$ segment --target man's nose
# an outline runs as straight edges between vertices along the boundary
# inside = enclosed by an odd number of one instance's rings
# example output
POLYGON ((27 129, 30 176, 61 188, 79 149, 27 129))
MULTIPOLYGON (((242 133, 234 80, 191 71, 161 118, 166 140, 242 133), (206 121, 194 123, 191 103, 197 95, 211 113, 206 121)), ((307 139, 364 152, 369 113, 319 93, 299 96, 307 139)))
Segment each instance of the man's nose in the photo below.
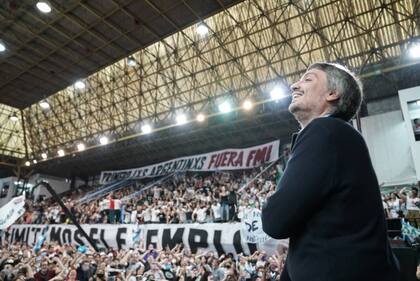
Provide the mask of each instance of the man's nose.
POLYGON ((290 86, 290 87, 292 91, 292 92, 296 91, 300 88, 299 83, 299 81, 298 81, 294 83, 290 86))

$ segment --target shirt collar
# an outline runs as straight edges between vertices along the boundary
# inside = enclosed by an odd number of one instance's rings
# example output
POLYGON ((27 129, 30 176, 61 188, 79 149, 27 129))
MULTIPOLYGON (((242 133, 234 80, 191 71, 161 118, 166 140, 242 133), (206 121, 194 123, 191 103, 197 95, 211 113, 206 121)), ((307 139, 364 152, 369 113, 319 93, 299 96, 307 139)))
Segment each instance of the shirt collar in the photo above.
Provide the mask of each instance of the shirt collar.
POLYGON ((296 141, 299 134, 299 132, 295 133, 293 133, 292 136, 291 146, 291 150, 292 152, 296 141))
MULTIPOLYGON (((303 129, 298 132, 292 134, 291 149, 292 152, 293 150, 293 149, 299 135, 304 129, 303 129)), ((318 118, 334 117, 336 116, 332 113, 329 113, 325 114, 321 116, 317 117, 318 118)))

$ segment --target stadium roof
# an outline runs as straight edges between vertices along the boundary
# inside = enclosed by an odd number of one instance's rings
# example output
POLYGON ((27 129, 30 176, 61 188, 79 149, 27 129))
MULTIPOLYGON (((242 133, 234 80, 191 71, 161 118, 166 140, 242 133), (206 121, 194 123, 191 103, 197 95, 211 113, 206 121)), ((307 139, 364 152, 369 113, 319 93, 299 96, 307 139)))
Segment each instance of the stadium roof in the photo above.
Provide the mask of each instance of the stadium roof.
POLYGON ((7 46, 7 52, 0 54, 0 102, 6 104, 1 108, 4 124, 0 131, 1 151, 4 157, 14 157, 16 163, 36 159, 38 164, 30 167, 58 175, 92 175, 104 169, 125 168, 144 165, 178 156, 228 147, 246 146, 278 138, 287 140, 290 132, 297 129, 297 125, 286 111, 287 99, 277 102, 269 101, 269 93, 276 86, 287 88, 292 81, 296 80, 310 63, 317 61, 335 61, 345 64, 364 78, 367 101, 395 95, 397 89, 419 84, 417 61, 408 56, 409 49, 420 37, 419 1, 388 1, 383 0, 367 1, 291 1, 263 0, 227 1, 129 1, 49 1, 53 10, 49 15, 40 14, 33 5, 8 0, 9 8, 0 11, 1 39, 7 46), (238 110, 226 116, 217 115, 208 119, 204 124, 192 122, 182 127, 172 127, 175 116, 182 111, 192 120, 199 111, 210 116, 218 111, 217 105, 226 99, 238 107, 247 98, 259 104, 251 114, 238 110), (148 122, 160 130, 150 135, 141 135, 140 127, 148 122), (105 135, 116 143, 99 147, 98 138, 105 135), (78 153, 76 147, 81 141, 91 150, 78 153), (80 79, 86 84, 85 89, 79 89, 73 84, 80 79), (39 106, 39 100, 47 101, 50 107, 47 111, 39 106), (63 149, 67 155, 63 157, 56 157, 58 149, 63 149), (46 152, 52 160, 42 161, 41 154, 46 152), (21 118, 17 123, 9 118, 14 114, 21 118), (200 24, 204 31, 197 31, 200 24))
POLYGON ((2 57, 0 67, 1 78, 0 83, 0 103, 19 108, 25 108, 71 85, 78 79, 85 77, 141 48, 148 46, 198 21, 203 17, 207 17, 242 1, 234 0, 202 0, 198 1, 166 0, 89 0, 49 1, 52 7, 52 13, 42 14, 35 6, 36 1, 3 1, 5 8, 0 9, 1 39, 7 44, 8 52, 2 57))

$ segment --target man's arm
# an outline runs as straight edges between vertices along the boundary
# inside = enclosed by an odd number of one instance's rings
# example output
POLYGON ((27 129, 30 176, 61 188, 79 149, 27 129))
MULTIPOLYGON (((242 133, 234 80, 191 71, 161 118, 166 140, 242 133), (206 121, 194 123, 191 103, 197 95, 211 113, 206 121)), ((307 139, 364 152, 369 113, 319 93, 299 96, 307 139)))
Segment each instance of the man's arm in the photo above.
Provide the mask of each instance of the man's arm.
POLYGON ((283 239, 289 237, 305 224, 310 217, 321 207, 322 203, 332 186, 336 167, 336 155, 335 144, 331 142, 331 137, 329 131, 322 122, 325 120, 317 119, 309 124, 300 134, 295 145, 292 156, 274 194, 268 198, 266 203, 262 210, 262 218, 263 230, 272 237, 278 239, 283 239))

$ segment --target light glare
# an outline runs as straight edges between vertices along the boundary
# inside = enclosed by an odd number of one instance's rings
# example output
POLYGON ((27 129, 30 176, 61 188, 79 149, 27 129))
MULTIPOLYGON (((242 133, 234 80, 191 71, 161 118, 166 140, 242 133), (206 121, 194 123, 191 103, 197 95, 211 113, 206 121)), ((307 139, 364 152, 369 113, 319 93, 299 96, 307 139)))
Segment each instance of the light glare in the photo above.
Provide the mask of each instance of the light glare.
POLYGON ((84 82, 80 80, 78 81, 76 81, 75 86, 76 89, 84 89, 86 86, 84 82))
POLYGON ((200 113, 199 113, 196 118, 197 121, 199 122, 203 122, 205 119, 206 118, 204 114, 200 113))
POLYGON ((39 102, 40 107, 43 109, 49 109, 50 107, 49 103, 45 100, 43 100, 39 102))
POLYGON ((245 100, 243 104, 243 108, 246 110, 251 110, 253 107, 253 103, 249 100, 245 100))
POLYGON ((30 162, 28 161, 26 161, 25 164, 26 166, 30 166, 30 162))
POLYGON ((37 9, 44 13, 50 13, 52 9, 51 8, 49 4, 45 1, 39 1, 36 5, 37 9))
POLYGON ((42 153, 41 155, 42 159, 47 159, 47 154, 46 153, 42 153))
POLYGON ((127 60, 127 64, 130 66, 136 66, 137 64, 136 60, 132 57, 129 57, 127 60))
POLYGON ((142 126, 141 129, 144 134, 148 134, 151 133, 152 129, 152 127, 148 124, 146 124, 142 126))
POLYGON ((180 114, 176 117, 176 121, 178 125, 182 125, 186 123, 187 122, 187 118, 185 114, 180 114))
POLYGON ((273 100, 278 100, 284 97, 285 97, 285 93, 283 89, 281 87, 277 86, 275 87, 271 90, 270 95, 273 100))
POLYGON ((205 36, 208 32, 208 27, 204 24, 202 23, 198 25, 196 29, 196 32, 201 36, 205 36))
POLYGON ((61 157, 65 155, 65 153, 63 149, 61 149, 57 151, 59 157, 60 156, 61 157))
POLYGON ((227 101, 224 102, 218 106, 220 112, 225 113, 227 113, 231 111, 231 106, 229 102, 227 101))
POLYGON ((105 145, 108 144, 109 141, 107 137, 104 136, 99 139, 101 140, 99 140, 101 145, 105 145))
POLYGON ((6 49, 6 47, 4 43, 2 42, 0 42, 0 52, 4 52, 6 49))
POLYGON ((85 150, 85 145, 83 143, 79 143, 77 146, 78 151, 82 151, 85 150))
POLYGON ((416 43, 412 45, 409 50, 409 54, 411 58, 415 59, 420 58, 420 43, 416 43))

